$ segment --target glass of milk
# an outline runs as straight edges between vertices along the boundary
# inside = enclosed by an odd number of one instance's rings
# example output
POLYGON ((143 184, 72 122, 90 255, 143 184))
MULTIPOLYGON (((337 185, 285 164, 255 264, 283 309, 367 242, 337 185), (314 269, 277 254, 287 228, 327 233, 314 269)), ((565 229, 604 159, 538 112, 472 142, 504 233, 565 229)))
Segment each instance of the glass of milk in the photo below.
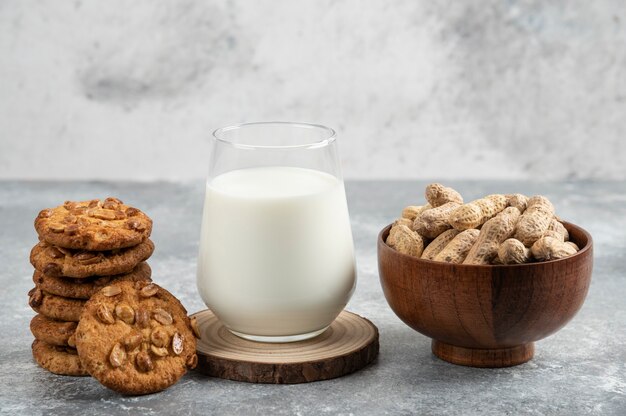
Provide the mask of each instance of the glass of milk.
POLYGON ((245 124, 218 129, 213 133, 212 148, 203 214, 197 276, 198 290, 205 303, 231 332, 246 339, 265 342, 290 342, 311 338, 323 332, 345 307, 355 288, 356 280, 353 241, 334 131, 324 126, 301 123, 265 122, 245 124))

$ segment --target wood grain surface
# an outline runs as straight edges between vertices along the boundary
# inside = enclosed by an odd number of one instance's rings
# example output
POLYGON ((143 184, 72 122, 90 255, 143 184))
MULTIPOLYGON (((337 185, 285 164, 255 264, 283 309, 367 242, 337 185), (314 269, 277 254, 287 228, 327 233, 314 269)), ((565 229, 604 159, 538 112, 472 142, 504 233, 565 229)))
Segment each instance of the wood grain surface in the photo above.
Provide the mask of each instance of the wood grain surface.
POLYGON ((379 346, 377 328, 368 320, 350 312, 343 311, 325 332, 312 339, 289 343, 266 343, 247 340, 234 335, 223 326, 211 311, 205 310, 195 314, 201 335, 197 348, 199 358, 198 369, 205 374, 216 377, 246 382, 284 384, 302 383, 335 378, 357 371, 370 363, 377 357, 379 346))

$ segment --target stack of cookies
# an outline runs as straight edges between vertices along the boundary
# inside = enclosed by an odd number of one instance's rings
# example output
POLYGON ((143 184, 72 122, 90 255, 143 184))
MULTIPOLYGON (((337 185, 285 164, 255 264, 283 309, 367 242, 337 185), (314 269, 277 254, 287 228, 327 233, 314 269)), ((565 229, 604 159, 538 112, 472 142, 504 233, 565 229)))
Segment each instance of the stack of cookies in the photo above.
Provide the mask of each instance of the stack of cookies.
POLYGON ((116 198, 76 202, 68 201, 59 207, 42 210, 34 222, 40 241, 31 251, 30 260, 35 269, 33 279, 36 286, 29 293, 29 305, 38 313, 31 321, 30 328, 36 339, 32 344, 33 356, 40 366, 56 374, 79 376, 88 374, 77 353, 75 332, 86 302, 103 287, 121 282, 151 282, 151 270, 146 261, 151 255, 155 247, 149 238, 152 227, 152 220, 138 209, 126 205, 116 198))

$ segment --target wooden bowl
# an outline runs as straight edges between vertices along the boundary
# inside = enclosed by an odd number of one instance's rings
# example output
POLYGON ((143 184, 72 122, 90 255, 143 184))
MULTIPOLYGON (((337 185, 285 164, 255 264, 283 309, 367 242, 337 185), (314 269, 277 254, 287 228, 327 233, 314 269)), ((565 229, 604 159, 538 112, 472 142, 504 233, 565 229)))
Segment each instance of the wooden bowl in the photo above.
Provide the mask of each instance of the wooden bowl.
POLYGON ((522 364, 534 356, 534 342, 555 333, 573 318, 584 302, 591 280, 593 261, 592 237, 586 230, 569 223, 564 223, 572 241, 582 248, 575 255, 558 260, 517 265, 461 265, 430 261, 402 254, 389 247, 385 242, 391 226, 385 227, 378 236, 378 260, 380 280, 387 301, 396 315, 410 327, 432 339, 432 351, 437 357, 455 364, 478 367, 503 367, 522 364))

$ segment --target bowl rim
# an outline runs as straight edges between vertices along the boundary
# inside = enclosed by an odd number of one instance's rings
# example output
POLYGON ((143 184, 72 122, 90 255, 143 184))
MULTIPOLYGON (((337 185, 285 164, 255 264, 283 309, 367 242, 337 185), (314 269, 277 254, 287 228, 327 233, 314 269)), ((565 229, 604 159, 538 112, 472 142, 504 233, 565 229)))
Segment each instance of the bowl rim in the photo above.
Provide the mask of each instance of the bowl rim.
POLYGON ((398 252, 388 245, 383 239, 383 235, 391 229, 393 223, 386 225, 379 233, 377 238, 378 246, 382 246, 398 255, 419 263, 422 262, 431 265, 450 266, 464 268, 492 269, 497 268, 519 268, 519 269, 536 267, 540 265, 548 265, 566 261, 582 255, 591 249, 593 245, 593 240, 591 234, 583 228, 575 224, 563 220, 562 223, 569 231, 568 227, 572 227, 581 231, 587 239, 587 243, 584 247, 580 248, 578 252, 570 256, 554 260, 517 264, 480 265, 457 263, 448 263, 424 259, 398 252))

